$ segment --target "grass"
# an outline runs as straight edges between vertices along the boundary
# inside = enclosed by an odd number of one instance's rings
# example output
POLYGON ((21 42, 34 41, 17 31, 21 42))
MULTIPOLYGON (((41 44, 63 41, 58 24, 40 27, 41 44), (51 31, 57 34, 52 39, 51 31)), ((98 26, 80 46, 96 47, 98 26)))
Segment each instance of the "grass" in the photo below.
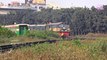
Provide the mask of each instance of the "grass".
MULTIPOLYGON (((29 31, 24 35, 20 36, 7 37, 8 35, 11 36, 10 35, 6 33, 5 32, 6 36, 1 36, 2 35, 5 33, 3 31, 1 35, 0 35, 0 45, 6 44, 17 43, 30 42, 35 41, 48 40, 56 40, 60 39, 58 33, 50 31, 29 31)), ((10 34, 10 31, 9 32, 10 34)), ((12 35, 12 34, 11 33, 11 35, 12 35)))
POLYGON ((105 39, 101 39, 103 40, 84 40, 80 41, 82 40, 65 41, 58 42, 50 44, 51 43, 46 43, 34 45, 30 47, 23 47, 19 49, 15 50, 10 53, 8 53, 0 54, 0 60, 106 60, 107 58, 107 40, 105 39))
MULTIPOLYGON (((17 36, 17 37, 5 38, 7 37, 1 38, 0 36, 0 45, 2 45, 14 43, 21 43, 28 42, 37 41, 41 41, 41 39, 33 38, 31 38, 23 36, 17 36)), ((43 40, 43 39, 42 38, 42 40, 43 40)))

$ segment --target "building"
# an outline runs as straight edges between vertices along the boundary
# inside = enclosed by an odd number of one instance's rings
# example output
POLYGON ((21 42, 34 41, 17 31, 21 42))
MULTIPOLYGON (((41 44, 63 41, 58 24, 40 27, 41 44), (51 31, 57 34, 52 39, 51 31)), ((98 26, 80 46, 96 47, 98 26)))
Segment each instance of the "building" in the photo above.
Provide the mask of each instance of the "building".
POLYGON ((48 5, 47 3, 47 8, 59 9, 61 9, 60 6, 56 5, 58 4, 49 3, 48 5))
POLYGON ((32 3, 35 4, 41 4, 39 5, 43 4, 41 5, 46 5, 46 0, 33 0, 32 3))
POLYGON ((41 11, 41 9, 46 8, 46 0, 25 0, 25 4, 28 3, 26 4, 30 4, 31 7, 34 7, 38 10, 36 11, 41 11))
POLYGON ((32 4, 32 0, 25 0, 25 4, 32 4))
MULTIPOLYGON (((0 11, 1 13, 4 9, 4 11, 13 10, 24 10, 28 9, 34 11, 41 11, 41 9, 46 8, 46 0, 25 0, 25 3, 21 3, 15 0, 13 1, 7 5, 5 5, 2 3, 0 3, 0 11), (2 11, 1 12, 1 10, 2 10, 2 11)), ((7 13, 6 11, 5 14, 7 13)), ((3 14, 3 13, 2 12, 2 14, 3 14)))

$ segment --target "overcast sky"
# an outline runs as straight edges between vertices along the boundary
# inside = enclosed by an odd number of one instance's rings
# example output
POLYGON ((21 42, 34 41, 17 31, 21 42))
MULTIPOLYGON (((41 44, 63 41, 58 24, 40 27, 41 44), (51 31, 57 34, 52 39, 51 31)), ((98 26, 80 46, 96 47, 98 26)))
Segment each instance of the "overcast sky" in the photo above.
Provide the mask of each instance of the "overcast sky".
MULTIPOLYGON (((84 7, 85 6, 90 8, 92 6, 97 6, 95 7, 103 5, 107 5, 107 0, 47 0, 47 4, 51 3, 59 6, 64 8, 69 7, 75 6, 76 7, 84 7)), ((7 3, 9 3, 14 0, 0 0, 0 2, 7 3)), ((17 0, 20 2, 24 2, 24 0, 17 0)))

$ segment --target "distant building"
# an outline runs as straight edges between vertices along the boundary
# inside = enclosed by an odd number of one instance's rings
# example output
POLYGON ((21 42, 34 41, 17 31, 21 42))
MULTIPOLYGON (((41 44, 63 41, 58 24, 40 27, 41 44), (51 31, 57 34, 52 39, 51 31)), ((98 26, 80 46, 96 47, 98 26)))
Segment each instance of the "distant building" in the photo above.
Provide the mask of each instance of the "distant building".
POLYGON ((12 1, 10 5, 12 6, 16 6, 16 7, 20 5, 20 3, 16 1, 13 1, 13 3, 12 1))
POLYGON ((35 4, 39 4, 40 5, 41 4, 46 5, 46 0, 33 0, 32 3, 35 4))
MULTIPOLYGON (((46 8, 46 0, 25 0, 25 3, 20 3, 20 2, 18 2, 18 0, 15 0, 10 3, 8 5, 5 5, 3 3, 0 3, 0 12, 2 13, 3 9, 4 11, 8 11, 9 12, 8 10, 25 10, 28 9, 33 11, 41 11, 41 9, 46 8), (1 10, 2 10, 2 11, 1 10)), ((7 12, 5 13, 6 14, 7 12)), ((4 12, 3 12, 4 13, 4 12)))
POLYGON ((49 3, 51 4, 47 4, 47 8, 59 9, 61 9, 60 6, 59 6, 55 4, 49 3))
POLYGON ((32 4, 33 0, 25 0, 25 4, 32 4))
POLYGON ((42 8, 46 8, 46 0, 25 0, 25 4, 30 4, 31 7, 34 7, 38 10, 36 11, 41 11, 42 8))

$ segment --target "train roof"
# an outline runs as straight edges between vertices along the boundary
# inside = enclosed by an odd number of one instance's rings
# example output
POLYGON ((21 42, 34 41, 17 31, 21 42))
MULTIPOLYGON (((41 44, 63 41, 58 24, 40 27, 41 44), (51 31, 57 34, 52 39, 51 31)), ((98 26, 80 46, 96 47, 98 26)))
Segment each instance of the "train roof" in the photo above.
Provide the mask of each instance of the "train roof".
POLYGON ((61 22, 57 22, 59 23, 50 23, 46 25, 59 25, 63 23, 61 22))
POLYGON ((28 25, 29 27, 29 24, 15 24, 11 25, 5 25, 1 27, 7 27, 5 28, 12 27, 16 27, 20 25, 28 25))

